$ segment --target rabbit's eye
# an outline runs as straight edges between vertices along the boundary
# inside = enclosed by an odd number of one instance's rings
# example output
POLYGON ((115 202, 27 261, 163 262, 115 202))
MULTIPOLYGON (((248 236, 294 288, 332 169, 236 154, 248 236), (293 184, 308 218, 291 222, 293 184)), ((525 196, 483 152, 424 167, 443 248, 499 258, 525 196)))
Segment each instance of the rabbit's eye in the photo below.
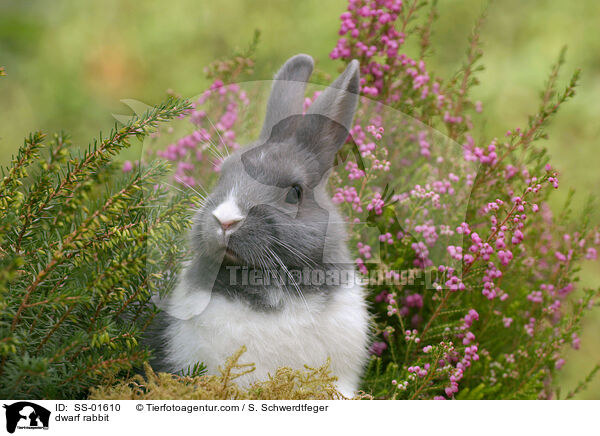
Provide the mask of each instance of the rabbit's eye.
POLYGON ((300 201, 302 193, 302 189, 301 187, 297 185, 293 185, 286 195, 286 200, 285 198, 286 203, 292 204, 296 204, 300 201))

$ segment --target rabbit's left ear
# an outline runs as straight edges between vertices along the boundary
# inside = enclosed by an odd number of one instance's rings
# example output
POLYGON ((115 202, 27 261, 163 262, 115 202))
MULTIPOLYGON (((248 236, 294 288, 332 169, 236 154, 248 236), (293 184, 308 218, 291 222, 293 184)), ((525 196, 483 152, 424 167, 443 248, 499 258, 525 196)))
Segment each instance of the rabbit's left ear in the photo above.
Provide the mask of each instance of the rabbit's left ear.
POLYGON ((345 142, 349 134, 358 103, 359 93, 359 64, 357 60, 353 60, 339 77, 324 91, 319 96, 308 109, 301 123, 296 132, 297 141, 313 153, 317 155, 322 169, 329 169, 333 164, 335 155, 345 142))
POLYGON ((289 59, 281 68, 275 76, 267 107, 265 119, 260 136, 261 141, 265 141, 271 137, 273 128, 283 120, 291 116, 302 114, 302 110, 306 85, 309 78, 312 73, 314 65, 313 59, 309 56, 304 54, 299 54, 289 59))

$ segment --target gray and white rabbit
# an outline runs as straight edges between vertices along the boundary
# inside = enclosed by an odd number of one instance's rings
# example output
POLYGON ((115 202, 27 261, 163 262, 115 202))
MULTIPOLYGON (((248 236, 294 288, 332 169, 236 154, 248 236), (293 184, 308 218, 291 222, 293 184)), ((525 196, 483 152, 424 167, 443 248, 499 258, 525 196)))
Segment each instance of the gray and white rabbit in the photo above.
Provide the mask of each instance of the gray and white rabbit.
POLYGON ((264 124, 258 141, 233 153, 223 162, 219 181, 195 216, 190 241, 193 258, 185 267, 178 284, 164 304, 165 319, 161 337, 163 344, 163 369, 174 372, 191 367, 197 362, 205 362, 209 373, 216 373, 225 360, 244 344, 248 349, 240 361, 255 364, 256 370, 235 381, 245 386, 255 381, 267 379, 279 366, 301 369, 304 365, 321 366, 330 358, 332 374, 338 378, 338 390, 349 398, 357 391, 363 369, 368 357, 369 317, 363 289, 354 281, 354 267, 347 249, 344 222, 325 187, 338 150, 347 139, 358 101, 359 83, 359 64, 353 60, 345 70, 314 102, 303 115, 304 89, 313 69, 312 57, 297 55, 288 60, 276 75, 268 103, 264 124), (281 281, 255 280, 268 270, 278 271, 281 281))

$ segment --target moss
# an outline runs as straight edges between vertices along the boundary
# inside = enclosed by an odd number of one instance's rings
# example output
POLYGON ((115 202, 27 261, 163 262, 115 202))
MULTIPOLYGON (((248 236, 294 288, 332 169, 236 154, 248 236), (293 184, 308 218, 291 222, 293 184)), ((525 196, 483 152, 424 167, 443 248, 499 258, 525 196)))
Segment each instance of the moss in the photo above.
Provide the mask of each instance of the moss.
MULTIPOLYGON (((118 400, 155 400, 159 399, 214 400, 242 399, 247 400, 323 400, 346 399, 335 387, 336 377, 331 375, 328 361, 319 368, 306 367, 302 370, 296 370, 286 367, 281 367, 266 380, 254 383, 247 388, 240 387, 234 380, 255 370, 254 364, 240 364, 239 359, 246 350, 244 346, 227 360, 223 368, 219 368, 220 375, 183 376, 166 373, 155 373, 147 362, 145 366, 145 376, 136 375, 126 381, 116 381, 91 389, 89 399, 118 400)), ((367 399, 371 397, 361 393, 353 399, 367 399)))

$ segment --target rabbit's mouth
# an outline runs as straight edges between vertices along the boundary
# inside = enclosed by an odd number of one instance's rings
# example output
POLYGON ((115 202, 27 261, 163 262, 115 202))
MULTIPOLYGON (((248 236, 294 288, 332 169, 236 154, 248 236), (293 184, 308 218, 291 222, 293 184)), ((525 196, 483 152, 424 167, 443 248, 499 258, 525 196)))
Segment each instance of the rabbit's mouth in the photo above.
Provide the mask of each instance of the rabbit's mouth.
POLYGON ((241 258, 239 254, 229 247, 225 247, 225 259, 230 262, 237 264, 241 263, 241 258))
POLYGON ((226 266, 228 265, 237 266, 247 267, 252 268, 256 268, 256 265, 252 262, 248 260, 245 256, 241 254, 237 251, 229 246, 226 246, 224 252, 222 260, 222 264, 226 266))

